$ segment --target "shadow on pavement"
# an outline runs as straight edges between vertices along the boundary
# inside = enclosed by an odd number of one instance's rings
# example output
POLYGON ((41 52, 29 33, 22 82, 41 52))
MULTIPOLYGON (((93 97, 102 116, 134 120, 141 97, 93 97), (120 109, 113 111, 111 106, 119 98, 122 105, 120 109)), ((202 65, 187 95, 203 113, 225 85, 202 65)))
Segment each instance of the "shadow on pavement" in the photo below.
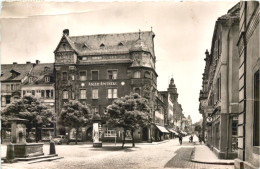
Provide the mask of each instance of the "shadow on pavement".
POLYGON ((139 147, 125 147, 122 149, 121 145, 120 147, 118 146, 119 147, 111 146, 103 146, 105 147, 97 148, 81 147, 82 148, 89 148, 90 151, 120 151, 129 152, 136 151, 133 149, 139 149, 139 147))

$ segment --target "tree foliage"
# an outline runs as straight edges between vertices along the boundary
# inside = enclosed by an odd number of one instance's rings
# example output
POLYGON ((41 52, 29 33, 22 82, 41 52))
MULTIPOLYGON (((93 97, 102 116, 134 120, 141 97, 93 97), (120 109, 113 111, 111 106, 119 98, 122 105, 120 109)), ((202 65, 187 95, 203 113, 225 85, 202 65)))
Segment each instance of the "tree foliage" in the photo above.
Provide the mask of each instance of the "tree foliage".
MULTIPOLYGON (((2 118, 1 119, 3 125, 7 125, 7 123, 8 119, 15 118, 20 118, 28 120, 29 121, 26 122, 27 132, 30 132, 34 126, 35 127, 37 132, 38 128, 45 124, 49 124, 53 122, 54 122, 55 118, 54 112, 49 109, 46 105, 41 104, 41 103, 38 99, 31 95, 25 95, 23 98, 15 100, 9 105, 3 109, 2 108, 1 114, 2 118)), ((37 137, 40 137, 38 136, 37 135, 36 140, 37 142, 37 137)))
POLYGON ((90 115, 90 110, 88 106, 82 104, 78 101, 70 100, 69 102, 64 104, 62 110, 62 111, 59 117, 59 121, 63 126, 76 129, 76 143, 77 145, 77 140, 80 128, 86 126, 90 120, 91 116, 90 115))
POLYGON ((127 130, 131 131, 132 140, 132 144, 134 148, 135 144, 133 135, 134 131, 140 127, 144 127, 149 125, 151 121, 150 116, 150 109, 148 100, 142 97, 136 93, 135 93, 128 96, 122 97, 115 100, 112 104, 107 107, 109 117, 106 124, 109 127, 116 127, 123 128, 124 131, 122 148, 124 147, 126 134, 127 130))

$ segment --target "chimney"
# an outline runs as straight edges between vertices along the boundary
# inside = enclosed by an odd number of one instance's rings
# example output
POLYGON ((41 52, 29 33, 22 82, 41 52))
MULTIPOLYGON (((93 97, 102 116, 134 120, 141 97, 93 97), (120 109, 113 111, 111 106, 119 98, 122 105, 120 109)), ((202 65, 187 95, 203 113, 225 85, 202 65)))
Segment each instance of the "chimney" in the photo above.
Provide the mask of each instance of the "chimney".
POLYGON ((13 64, 17 64, 17 62, 13 62, 13 64))
POLYGON ((27 60, 26 64, 30 64, 32 62, 28 61, 27 60))
POLYGON ((40 61, 38 60, 36 60, 36 64, 40 64, 40 61))
POLYGON ((63 35, 65 35, 69 36, 69 29, 64 29, 63 31, 63 35))

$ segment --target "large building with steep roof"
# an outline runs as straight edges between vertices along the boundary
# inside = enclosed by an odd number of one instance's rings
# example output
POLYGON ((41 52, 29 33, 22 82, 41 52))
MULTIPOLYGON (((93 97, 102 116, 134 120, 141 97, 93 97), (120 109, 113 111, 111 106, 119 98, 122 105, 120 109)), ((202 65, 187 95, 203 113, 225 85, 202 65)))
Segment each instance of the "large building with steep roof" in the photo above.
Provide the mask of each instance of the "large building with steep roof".
MULTIPOLYGON (((155 34, 151 31, 114 34, 107 34, 80 36, 69 36, 69 29, 65 29, 54 53, 55 57, 55 78, 56 84, 55 88, 56 102, 55 108, 57 115, 61 112, 63 104, 71 100, 79 100, 81 103, 90 105, 93 113, 99 113, 102 117, 106 112, 106 107, 111 104, 114 99, 130 94, 132 92, 138 93, 142 96, 148 99, 153 107, 156 99, 155 94, 157 90, 157 74, 155 70, 155 63, 156 57, 154 51, 154 41, 155 34)), ((151 139, 151 133, 150 128, 144 128, 134 133, 137 141, 147 141, 151 139)), ((92 126, 81 129, 81 136, 82 140, 92 140, 92 126)), ((61 135, 69 133, 60 125, 57 130, 61 135)), ((118 139, 122 137, 119 130, 118 139)), ((73 132, 68 135, 73 138, 73 132)), ((104 129, 104 136, 108 130, 104 129)))

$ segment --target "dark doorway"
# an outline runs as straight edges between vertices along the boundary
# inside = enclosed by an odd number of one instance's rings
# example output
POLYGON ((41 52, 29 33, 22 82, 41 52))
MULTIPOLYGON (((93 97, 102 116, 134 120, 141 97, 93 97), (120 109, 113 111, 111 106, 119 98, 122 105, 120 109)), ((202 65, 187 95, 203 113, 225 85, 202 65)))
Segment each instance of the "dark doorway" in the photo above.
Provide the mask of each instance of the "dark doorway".
POLYGON ((148 141, 148 128, 146 127, 145 126, 142 130, 142 141, 148 141))
POLYGON ((89 127, 86 132, 86 140, 89 141, 94 141, 92 139, 93 127, 89 127))

